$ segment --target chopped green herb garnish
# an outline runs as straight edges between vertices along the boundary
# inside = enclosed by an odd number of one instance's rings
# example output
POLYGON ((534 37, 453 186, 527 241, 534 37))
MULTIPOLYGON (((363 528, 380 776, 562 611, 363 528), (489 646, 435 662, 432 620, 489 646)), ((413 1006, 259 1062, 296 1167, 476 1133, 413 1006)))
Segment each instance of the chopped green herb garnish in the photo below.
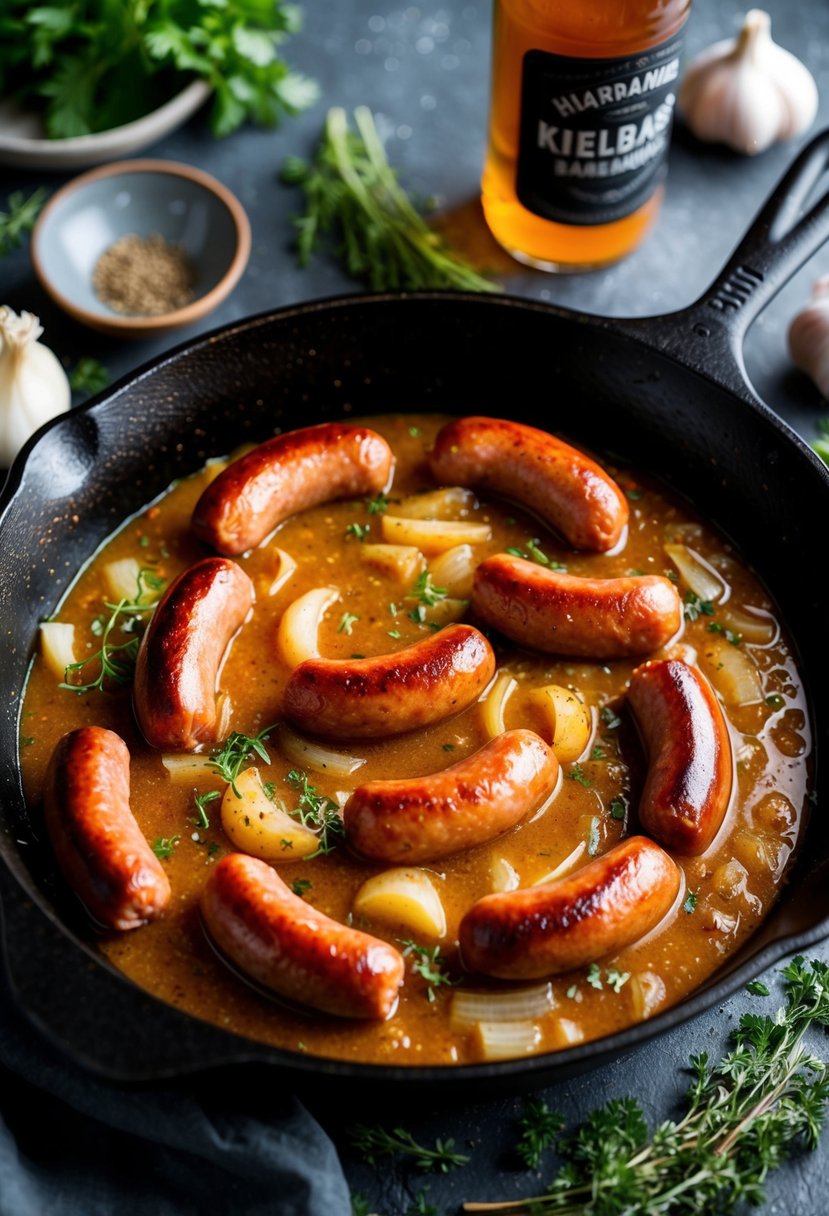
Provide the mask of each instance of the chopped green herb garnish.
POLYGON ((782 707, 785 702, 784 697, 779 694, 771 694, 765 698, 767 704, 771 707, 776 709, 782 707))
POLYGON ((594 988, 601 990, 603 986, 600 967, 596 962, 589 966, 586 976, 587 983, 594 988))
POLYGON ((295 895, 302 897, 312 886, 312 881, 305 879, 296 879, 292 884, 292 890, 295 895))
POLYGON ((449 752, 453 751, 455 748, 455 743, 447 742, 442 745, 442 750, 449 752))
POLYGON ((615 968, 608 968, 605 973, 607 985, 614 991, 618 993, 630 977, 630 973, 621 971, 615 968))
POLYGON ((388 606, 389 608, 389 612, 392 617, 396 617, 399 613, 399 609, 395 602, 390 602, 388 606))
POLYGON ((360 542, 364 542, 369 534, 372 526, 369 523, 364 525, 357 522, 352 522, 346 526, 345 533, 346 537, 353 536, 360 542))
POLYGON ((210 827, 210 820, 206 810, 206 805, 220 797, 220 792, 216 790, 212 790, 199 795, 194 792, 194 801, 197 813, 194 820, 195 824, 198 828, 206 829, 210 827))
POLYGON ((13 193, 8 197, 6 212, 0 211, 0 257, 20 245, 24 235, 31 231, 46 199, 47 191, 43 188, 39 188, 26 198, 21 190, 13 193))
POLYGON ((591 751, 590 760, 596 761, 604 759, 606 754, 603 748, 599 745, 595 745, 591 751))
POLYGON ((344 633, 349 636, 352 634, 353 625, 361 619, 359 615, 347 612, 343 612, 338 628, 338 633, 344 633))
POLYGON ((413 438, 419 438, 422 433, 420 428, 416 426, 409 426, 408 431, 409 436, 413 438))
POLYGON ((540 547, 540 540, 537 538, 527 539, 525 550, 517 547, 508 547, 506 552, 511 555, 535 562, 537 564, 555 571, 564 572, 567 568, 566 564, 548 557, 540 547))
POLYGON ((432 575, 428 570, 424 570, 418 577, 410 592, 410 596, 419 600, 421 604, 431 607, 445 599, 448 594, 446 588, 435 587, 432 583, 432 575))
POLYGON ((724 627, 718 622, 710 622, 707 627, 708 632, 716 633, 723 635, 730 644, 736 647, 741 645, 742 639, 742 635, 739 633, 724 627))
POLYGON ((385 494, 381 492, 374 497, 365 500, 366 506, 369 514, 382 514, 387 510, 390 500, 385 494))
POLYGON ((592 780, 585 774, 581 764, 575 762, 570 768, 567 774, 568 779, 572 780, 577 782, 586 788, 592 787, 592 780))
POLYGON ((637 486, 626 486, 623 490, 630 501, 639 501, 644 495, 644 490, 637 486))
POLYGON ((156 856, 162 860, 168 859, 172 854, 179 843, 181 838, 180 835, 175 835, 169 838, 160 837, 155 839, 151 847, 156 856))
POLYGON ((396 640, 401 638, 401 633, 398 629, 395 629, 387 631, 387 635, 392 638, 396 640))
POLYGON ((624 821, 626 814, 626 804, 622 799, 617 797, 611 800, 609 807, 609 812, 612 818, 619 821, 624 821))
POLYGON ((715 612, 714 604, 710 601, 702 599, 692 591, 688 591, 684 598, 684 615, 686 620, 692 623, 699 619, 700 615, 712 616, 715 612))
POLYGON ((398 939, 403 948, 403 955, 411 959, 411 971, 425 980, 427 984, 427 999, 433 1003, 435 999, 435 989, 443 985, 454 986, 458 981, 451 978, 443 969, 445 962, 439 952, 440 947, 436 945, 430 948, 422 946, 409 939, 398 939))
POLYGON ((683 909, 686 913, 690 914, 694 912, 696 908, 698 898, 697 893, 693 891, 689 891, 683 905, 683 909))
MULTIPOLYGON (((90 396, 101 391, 110 383, 110 376, 107 370, 96 358, 85 357, 80 359, 69 375, 69 381, 72 392, 86 396, 90 396)), ((145 548, 149 543, 149 538, 143 536, 139 542, 145 548)))

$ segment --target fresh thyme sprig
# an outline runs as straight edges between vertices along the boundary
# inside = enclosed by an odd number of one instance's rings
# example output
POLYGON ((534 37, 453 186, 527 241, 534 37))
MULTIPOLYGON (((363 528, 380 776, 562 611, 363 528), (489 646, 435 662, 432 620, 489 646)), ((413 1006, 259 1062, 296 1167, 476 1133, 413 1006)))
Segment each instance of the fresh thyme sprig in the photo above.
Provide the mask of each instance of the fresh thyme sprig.
POLYGON ((427 998, 431 1004, 435 1000, 435 989, 442 986, 455 986, 459 981, 453 979, 444 971, 445 961, 439 952, 439 946, 425 947, 409 939, 397 939, 404 948, 402 952, 404 956, 411 959, 411 967, 412 973, 418 975, 427 982, 427 998))
POLYGON ((766 1176, 799 1146, 814 1148, 825 1119, 829 1092, 829 1072, 825 1063, 806 1050, 802 1039, 811 1026, 829 1026, 829 964, 796 958, 783 969, 786 1002, 774 1017, 748 1013, 741 1018, 732 1050, 712 1068, 705 1052, 690 1059, 694 1080, 688 1094, 688 1111, 680 1121, 663 1121, 650 1137, 640 1106, 632 1099, 614 1099, 591 1114, 576 1134, 558 1145, 564 1164, 544 1195, 518 1202, 464 1204, 466 1212, 531 1212, 536 1216, 563 1212, 583 1216, 616 1216, 621 1213, 661 1214, 715 1212, 720 1216, 729 1216, 741 1202, 757 1205, 763 1202, 766 1176))
POLYGON ((399 184, 396 172, 391 168, 369 107, 361 106, 354 111, 357 133, 351 132, 345 110, 336 106, 328 111, 322 139, 312 164, 293 157, 283 162, 282 181, 303 188, 306 212, 295 221, 300 265, 306 266, 322 245, 331 243, 338 251, 350 276, 368 282, 374 290, 459 289, 484 292, 498 289, 449 248, 441 236, 430 227, 399 184))
POLYGON ((286 783, 299 793, 298 805, 296 809, 287 813, 298 818, 302 824, 318 832, 320 844, 316 851, 304 859, 308 860, 332 852, 338 843, 335 837, 343 836, 345 830, 338 806, 333 800, 319 793, 318 789, 311 784, 306 773, 301 770, 290 770, 285 779, 286 783))
POLYGON ((94 619, 92 629, 101 640, 101 647, 97 652, 67 666, 64 673, 64 681, 58 686, 81 695, 94 691, 104 691, 108 684, 123 686, 132 681, 140 640, 134 632, 145 615, 153 611, 160 591, 164 585, 164 580, 149 568, 141 568, 137 576, 137 592, 133 599, 122 598, 118 603, 105 602, 105 607, 111 612, 107 619, 102 615, 94 619), (91 663, 98 663, 99 670, 95 679, 83 684, 73 683, 69 673, 80 673, 91 663), (132 634, 126 642, 114 643, 109 640, 117 624, 124 633, 132 634))
POLYGON ((276 726, 270 725, 254 736, 235 731, 230 734, 221 749, 212 756, 208 762, 231 787, 237 798, 242 798, 235 782, 249 761, 256 755, 266 763, 270 763, 269 755, 265 747, 265 742, 276 726))
POLYGON ((469 1156, 454 1152, 454 1140, 437 1138, 432 1149, 416 1141, 410 1132, 399 1127, 389 1131, 380 1125, 368 1125, 358 1124, 352 1129, 351 1138, 354 1146, 368 1164, 376 1164, 378 1158, 396 1155, 408 1157, 414 1166, 421 1170, 448 1173, 451 1169, 468 1164, 469 1156))

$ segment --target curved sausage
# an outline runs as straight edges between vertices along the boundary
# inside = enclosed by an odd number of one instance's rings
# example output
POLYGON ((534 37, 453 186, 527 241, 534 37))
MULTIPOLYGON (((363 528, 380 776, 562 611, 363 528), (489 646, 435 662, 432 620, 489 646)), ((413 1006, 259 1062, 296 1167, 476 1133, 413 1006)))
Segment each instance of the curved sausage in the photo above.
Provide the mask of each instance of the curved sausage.
POLYGON ((478 618, 521 645, 546 653, 589 658, 614 659, 648 654, 667 643, 679 630, 682 622, 682 604, 672 581, 659 576, 631 576, 605 579, 583 578, 547 569, 527 560, 502 553, 487 558, 476 568, 471 603, 478 618))
POLYGON ((634 943, 651 930, 669 911, 680 889, 680 871, 669 855, 649 839, 639 836, 627 839, 570 876, 535 887, 483 897, 464 915, 458 933, 466 967, 500 979, 517 980, 541 978, 587 965, 634 943))
POLYGON ((469 757, 431 776, 400 780, 376 780, 357 787, 346 803, 343 812, 347 838, 357 851, 370 859, 394 864, 433 861, 496 838, 537 807, 554 788, 560 767, 552 749, 534 732, 522 729, 505 732, 469 757))
POLYGON ((627 501, 619 487, 591 458, 546 432, 514 421, 481 417, 467 417, 449 423, 438 433, 430 459, 431 471, 440 484, 483 488, 521 504, 561 534, 573 548, 603 552, 612 548, 620 541, 629 516, 627 501))
POLYGON ((646 662, 633 672, 627 697, 648 754, 649 768, 639 807, 639 818, 643 828, 668 848, 683 855, 697 855, 705 851, 718 832, 729 805, 734 775, 731 744, 725 717, 713 691, 701 673, 678 659, 646 662))
POLYGON ((393 1011, 404 976, 403 956, 389 944, 332 920, 295 895, 266 862, 240 853, 222 857, 209 876, 201 898, 202 915, 209 934, 217 946, 244 974, 285 999, 335 1015, 350 1018, 385 1018, 393 1011))
POLYGON ((216 742, 220 725, 216 702, 216 683, 223 658, 232 637, 244 622, 253 601, 253 583, 237 564, 222 558, 207 558, 186 570, 170 585, 155 609, 138 651, 132 700, 137 721, 148 743, 154 747, 190 751, 202 744, 216 742))
POLYGON ((232 463, 204 490, 192 514, 192 529, 199 538, 222 554, 236 556, 259 545, 284 519, 307 508, 336 499, 375 494, 389 487, 395 459, 386 440, 370 428, 334 421, 289 432, 265 442, 232 463))
POLYGON ((129 751, 120 737, 113 732, 95 725, 74 730, 60 738, 48 765, 44 791, 44 814, 46 827, 63 876, 96 920, 109 929, 132 930, 162 915, 171 897, 170 883, 159 861, 150 848, 130 809, 129 751))
POLYGON ((476 628, 458 623, 402 650, 373 658, 354 660, 308 659, 295 668, 286 685, 282 713, 305 731, 328 738, 380 738, 410 731, 457 714, 477 698, 489 682, 495 670, 495 656, 486 638, 476 628))

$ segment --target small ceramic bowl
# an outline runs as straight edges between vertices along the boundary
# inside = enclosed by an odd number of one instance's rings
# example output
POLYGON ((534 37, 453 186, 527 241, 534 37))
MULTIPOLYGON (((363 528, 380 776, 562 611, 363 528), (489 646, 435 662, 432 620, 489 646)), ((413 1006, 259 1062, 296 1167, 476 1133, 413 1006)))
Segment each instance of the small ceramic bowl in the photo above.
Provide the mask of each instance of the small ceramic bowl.
POLYGON ((153 337, 201 320, 225 299, 244 272, 250 254, 251 234, 246 213, 235 196, 216 179, 191 166, 160 160, 135 160, 97 168, 72 180, 52 197, 40 215, 32 235, 31 256, 40 284, 61 308, 77 320, 100 332, 127 338, 153 337), (182 308, 156 315, 132 315, 113 310, 99 298, 93 286, 93 275, 100 256, 119 239, 130 234, 145 238, 157 233, 168 243, 182 249, 195 269, 194 298, 182 308))

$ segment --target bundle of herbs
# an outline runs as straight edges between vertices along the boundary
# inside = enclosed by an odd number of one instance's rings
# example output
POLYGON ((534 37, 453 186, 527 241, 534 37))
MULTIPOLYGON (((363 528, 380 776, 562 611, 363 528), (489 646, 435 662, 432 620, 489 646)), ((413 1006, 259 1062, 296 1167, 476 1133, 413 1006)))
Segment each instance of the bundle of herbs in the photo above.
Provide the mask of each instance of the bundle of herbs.
POLYGON ((215 135, 226 135, 248 119, 267 125, 304 108, 319 95, 315 83, 292 71, 280 54, 283 41, 300 27, 299 8, 282 0, 55 0, 35 7, 25 0, 5 0, 0 7, 0 96, 41 112, 48 137, 57 139, 80 136, 120 126, 153 110, 194 79, 204 79, 215 92, 211 120, 215 135))

